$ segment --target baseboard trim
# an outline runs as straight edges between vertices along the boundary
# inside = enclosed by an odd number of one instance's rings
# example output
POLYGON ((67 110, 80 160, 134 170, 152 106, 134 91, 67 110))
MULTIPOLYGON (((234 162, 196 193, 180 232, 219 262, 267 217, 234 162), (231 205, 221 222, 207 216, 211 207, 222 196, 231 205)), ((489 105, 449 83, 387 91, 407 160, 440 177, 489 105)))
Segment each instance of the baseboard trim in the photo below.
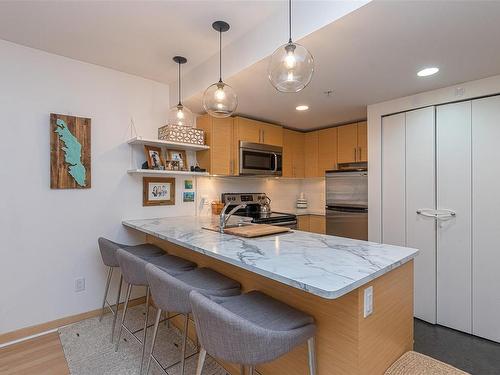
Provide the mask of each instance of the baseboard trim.
MULTIPOLYGON (((13 331, 5 333, 0 335, 0 347, 2 347, 10 345, 37 335, 48 333, 64 326, 97 316, 101 313, 101 308, 94 310, 70 316, 47 322, 23 328, 13 331)), ((134 299, 129 302, 130 307, 145 303, 145 297, 139 297, 141 298, 134 299)), ((119 309, 123 309, 123 302, 119 304, 119 309)), ((108 309, 106 313, 110 313, 108 309)))

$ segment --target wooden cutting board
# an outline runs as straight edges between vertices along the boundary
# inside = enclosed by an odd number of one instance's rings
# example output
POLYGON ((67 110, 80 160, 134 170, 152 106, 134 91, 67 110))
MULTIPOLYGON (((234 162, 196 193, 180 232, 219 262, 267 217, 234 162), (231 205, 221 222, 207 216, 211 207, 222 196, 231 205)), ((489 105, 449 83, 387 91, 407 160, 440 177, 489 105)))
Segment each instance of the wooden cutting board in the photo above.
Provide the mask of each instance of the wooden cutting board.
POLYGON ((227 228, 223 231, 227 234, 230 234, 238 236, 250 238, 270 235, 289 232, 290 228, 280 226, 276 226, 265 224, 257 224, 253 225, 250 225, 238 227, 231 228, 227 228))

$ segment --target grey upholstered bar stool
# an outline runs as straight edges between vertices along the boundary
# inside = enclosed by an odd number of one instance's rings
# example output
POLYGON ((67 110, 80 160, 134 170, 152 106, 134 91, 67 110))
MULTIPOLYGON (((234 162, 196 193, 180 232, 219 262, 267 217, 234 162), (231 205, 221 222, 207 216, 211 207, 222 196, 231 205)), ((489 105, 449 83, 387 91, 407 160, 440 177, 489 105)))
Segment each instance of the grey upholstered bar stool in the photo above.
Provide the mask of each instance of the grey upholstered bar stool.
POLYGON ((117 352, 120 343, 121 333, 123 328, 133 336, 142 346, 142 354, 140 368, 140 374, 142 372, 144 357, 147 329, 147 325, 149 314, 149 303, 150 289, 146 275, 146 265, 150 263, 155 265, 161 269, 174 275, 189 271, 195 268, 196 264, 182 258, 166 254, 162 256, 150 258, 145 260, 135 256, 122 249, 118 249, 116 254, 122 273, 124 280, 128 284, 126 298, 121 322, 118 333, 118 338, 114 348, 117 352), (140 339, 124 324, 131 293, 133 286, 146 286, 146 293, 145 316, 143 338, 140 339))
POLYGON ((189 296, 191 291, 196 290, 210 296, 226 297, 239 295, 241 287, 239 283, 209 268, 199 268, 173 276, 162 270, 152 264, 147 264, 146 269, 147 278, 151 289, 152 297, 158 309, 156 315, 151 347, 146 374, 148 375, 152 359, 164 372, 165 370, 154 356, 153 353, 162 310, 172 312, 184 314, 184 326, 181 353, 181 362, 180 375, 184 375, 186 344, 188 329, 189 314, 191 313, 191 307, 189 296))
POLYGON ((116 252, 118 249, 122 249, 134 255, 143 259, 148 259, 154 257, 165 255, 165 251, 154 245, 150 244, 126 245, 117 243, 102 237, 98 238, 98 244, 103 262, 108 268, 108 274, 104 294, 101 314, 99 320, 102 320, 106 307, 108 307, 113 315, 113 319, 111 331, 111 342, 113 342, 115 328, 117 316, 118 307, 121 294, 123 275, 120 276, 118 291, 116 298, 114 309, 107 299, 110 283, 114 269, 119 267, 118 261, 116 256, 116 252))
POLYGON ((201 346, 196 375, 201 375, 204 362, 207 353, 216 358, 249 367, 249 374, 253 375, 256 365, 272 361, 292 350, 295 347, 307 341, 309 353, 309 375, 316 375, 315 346, 314 340, 315 328, 314 319, 310 316, 260 292, 254 291, 234 297, 216 299, 205 296, 193 290, 190 294, 190 299, 197 332, 201 346))

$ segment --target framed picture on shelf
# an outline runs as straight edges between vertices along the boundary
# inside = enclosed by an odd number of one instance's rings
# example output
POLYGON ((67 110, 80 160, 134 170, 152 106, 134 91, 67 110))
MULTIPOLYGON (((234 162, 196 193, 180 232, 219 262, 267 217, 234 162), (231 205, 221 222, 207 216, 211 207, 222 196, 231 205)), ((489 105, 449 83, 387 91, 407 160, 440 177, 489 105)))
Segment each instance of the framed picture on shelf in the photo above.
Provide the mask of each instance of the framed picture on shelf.
POLYGON ((143 206, 173 205, 175 205, 175 178, 167 177, 143 177, 143 206))
POLYGON ((152 146, 145 145, 144 147, 147 161, 149 169, 157 169, 155 170, 163 169, 165 168, 165 164, 162 156, 162 152, 161 148, 152 146))
POLYGON ((179 170, 187 170, 188 166, 186 152, 185 150, 167 150, 167 157, 168 161, 173 162, 178 162, 179 168, 179 170))

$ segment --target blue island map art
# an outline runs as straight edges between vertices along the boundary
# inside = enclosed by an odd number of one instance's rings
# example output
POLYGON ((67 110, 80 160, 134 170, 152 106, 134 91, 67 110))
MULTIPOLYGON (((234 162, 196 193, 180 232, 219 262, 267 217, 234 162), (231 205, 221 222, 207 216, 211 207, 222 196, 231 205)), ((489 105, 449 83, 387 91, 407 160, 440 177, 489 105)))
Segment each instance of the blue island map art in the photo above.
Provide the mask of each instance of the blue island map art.
POLYGON ((83 187, 86 186, 85 179, 86 181, 86 170, 81 161, 82 153, 82 147, 78 140, 70 131, 65 121, 61 119, 56 120, 57 127, 55 131, 65 146, 61 147, 65 154, 65 161, 68 165, 69 173, 79 185, 83 187))
POLYGON ((51 113, 50 117, 51 135, 50 134, 51 146, 51 174, 50 185, 52 189, 87 189, 91 187, 90 138, 91 119, 51 113))

